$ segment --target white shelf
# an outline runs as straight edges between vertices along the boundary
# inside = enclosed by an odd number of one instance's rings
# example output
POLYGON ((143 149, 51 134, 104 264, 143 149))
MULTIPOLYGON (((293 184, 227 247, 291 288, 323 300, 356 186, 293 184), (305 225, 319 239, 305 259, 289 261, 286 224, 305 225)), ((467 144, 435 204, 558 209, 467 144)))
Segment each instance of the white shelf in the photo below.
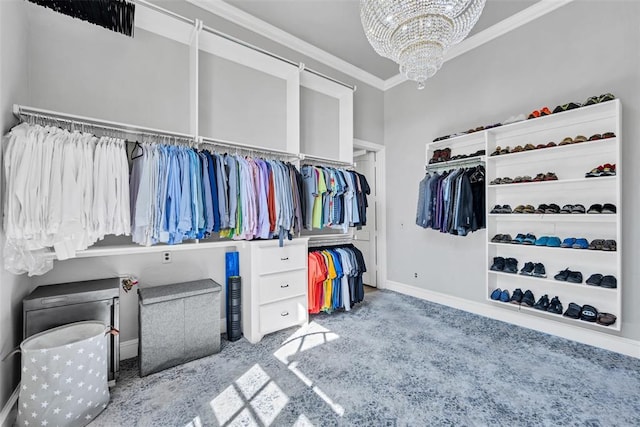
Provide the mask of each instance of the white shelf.
MULTIPOLYGON (((249 241, 245 240, 195 241, 172 245, 164 244, 158 244, 151 246, 143 246, 135 244, 94 246, 82 251, 77 251, 75 258, 88 258, 110 256, 133 255, 141 255, 154 253, 190 251, 216 249, 231 249, 236 250, 244 245, 251 244, 259 246, 272 244, 273 238, 266 240, 253 240, 249 241)), ((287 246, 302 241, 307 241, 308 237, 300 237, 292 240, 285 240, 283 245, 287 246)), ((56 259, 55 252, 47 253, 47 258, 56 259)))
POLYGON ((488 133, 497 137, 515 134, 524 134, 536 131, 542 129, 556 128, 568 125, 572 125, 591 122, 595 118, 600 119, 604 117, 616 118, 617 112, 617 107, 619 100, 615 100, 596 104, 532 119, 520 121, 483 130, 448 138, 444 140, 428 143, 428 147, 439 148, 440 146, 453 145, 458 147, 474 143, 485 138, 485 134, 488 133))
POLYGON ((599 152, 606 153, 611 151, 617 145, 618 137, 570 144, 565 145, 517 152, 491 156, 490 154, 496 149, 487 150, 488 156, 488 161, 497 163, 506 162, 528 162, 541 160, 551 155, 556 157, 567 156, 580 152, 599 152))
POLYGON ((438 169, 453 168, 459 165, 469 163, 478 163, 486 161, 486 156, 473 156, 475 157, 470 157, 453 160, 442 162, 431 163, 426 165, 426 170, 438 169))
POLYGON ((485 130, 497 137, 509 137, 515 134, 525 134, 536 133, 541 130, 556 129, 564 127, 589 123, 595 120, 602 119, 610 119, 613 121, 617 120, 620 101, 616 99, 611 101, 586 106, 575 109, 527 120, 517 122, 485 130))
MULTIPOLYGON (((500 243, 488 242, 489 246, 504 248, 526 248, 535 251, 546 251, 554 254, 554 256, 560 256, 570 254, 574 255, 577 254, 589 256, 604 257, 608 256, 614 258, 618 251, 591 250, 589 249, 580 249, 556 247, 542 246, 507 243, 500 243)), ((515 235, 511 236, 515 238, 515 235)))
POLYGON ((581 222, 612 223, 616 223, 619 219, 617 214, 516 214, 487 214, 488 218, 490 218, 502 221, 523 222, 541 221, 550 222, 568 222, 566 223, 581 222))
MULTIPOLYGON (((94 246, 85 250, 77 251, 75 258, 88 258, 109 256, 130 255, 141 255, 153 253, 199 250, 226 248, 237 248, 241 241, 226 240, 228 241, 202 242, 183 243, 174 245, 163 244, 159 244, 151 246, 143 246, 135 244, 106 246, 94 246)), ((52 252, 46 255, 50 258, 56 259, 55 253, 52 252)))
MULTIPOLYGON (((489 299, 491 303, 509 310, 518 311, 528 315, 537 314, 558 321, 564 321, 580 327, 593 327, 598 330, 620 331, 620 317, 618 313, 612 313, 618 317, 615 324, 609 326, 601 325, 595 322, 587 322, 582 320, 566 317, 561 314, 557 314, 535 309, 527 306, 526 305, 506 303, 489 299)), ((563 310, 566 310, 568 303, 563 302, 563 310)))
POLYGON ((484 144, 485 138, 484 133, 487 131, 479 131, 468 134, 465 134, 450 138, 439 141, 427 143, 429 147, 435 149, 440 149, 440 147, 446 147, 451 145, 455 145, 457 147, 463 147, 470 146, 476 144, 484 144))
POLYGON ((501 276, 513 278, 515 277, 521 279, 534 281, 554 287, 560 286, 562 287, 587 289, 597 291, 601 291, 605 294, 614 294, 617 290, 617 288, 614 289, 588 285, 584 282, 580 283, 574 283, 566 281, 561 281, 553 279, 553 276, 558 272, 551 273, 547 271, 547 278, 524 275, 517 273, 507 273, 498 271, 488 270, 488 274, 491 275, 501 276))
POLYGON ((480 150, 486 150, 486 131, 480 131, 466 134, 439 141, 426 144, 426 155, 425 162, 427 170, 432 170, 449 168, 454 167, 467 162, 486 162, 486 155, 476 156, 436 163, 428 163, 433 157, 434 151, 449 148, 451 151, 451 157, 458 155, 464 155, 468 156, 475 153, 480 150))
POLYGON ((528 182, 524 182, 505 184, 490 184, 486 187, 490 189, 498 188, 503 189, 510 189, 523 187, 524 188, 552 186, 561 185, 582 184, 588 182, 593 184, 610 183, 614 183, 618 177, 614 175, 615 176, 585 178, 569 179, 563 179, 544 181, 528 182))

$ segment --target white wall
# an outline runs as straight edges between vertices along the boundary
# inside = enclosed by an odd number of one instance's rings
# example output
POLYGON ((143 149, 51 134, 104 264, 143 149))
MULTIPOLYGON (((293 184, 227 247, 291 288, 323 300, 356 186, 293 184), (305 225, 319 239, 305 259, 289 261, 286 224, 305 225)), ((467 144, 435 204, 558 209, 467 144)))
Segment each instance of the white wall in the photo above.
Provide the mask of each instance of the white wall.
POLYGON ((466 237, 457 237, 419 228, 415 223, 418 184, 424 175, 425 143, 436 137, 503 120, 512 115, 574 101, 583 102, 588 96, 611 92, 621 99, 623 107, 623 128, 622 151, 625 164, 623 175, 623 232, 626 237, 623 248, 623 312, 622 337, 640 340, 640 288, 634 283, 640 275, 640 240, 633 237, 640 235, 637 213, 640 208, 640 194, 633 183, 639 182, 640 171, 635 163, 640 157, 640 126, 637 119, 640 108, 640 28, 637 23, 640 12, 640 2, 620 1, 613 8, 608 1, 576 1, 445 64, 423 91, 416 90, 415 84, 407 82, 385 93, 385 142, 387 154, 387 227, 388 279, 483 303, 485 299, 485 271, 487 267, 484 255, 485 230, 466 237))
MULTIPOLYGON (((28 36, 24 6, 24 2, 13 2, 1 1, 0 6, 0 51, 2 55, 0 62, 0 132, 5 133, 16 123, 12 113, 12 103, 17 102, 28 102, 28 56, 24 45, 15 41, 20 40, 26 44, 28 36)), ((0 359, 14 348, 20 341, 22 335, 21 326, 21 300, 31 290, 29 278, 22 276, 15 276, 0 268, 0 359)), ((19 378, 19 356, 15 356, 0 363, 0 408, 6 402, 19 378)), ((4 234, 0 230, 0 258, 4 247, 4 234)), ((4 188, 4 169, 2 175, 0 188, 4 188)))
POLYGON ((263 72, 213 55, 202 51, 199 58, 199 135, 219 139, 283 150, 287 150, 287 111, 286 80, 271 75, 263 72))

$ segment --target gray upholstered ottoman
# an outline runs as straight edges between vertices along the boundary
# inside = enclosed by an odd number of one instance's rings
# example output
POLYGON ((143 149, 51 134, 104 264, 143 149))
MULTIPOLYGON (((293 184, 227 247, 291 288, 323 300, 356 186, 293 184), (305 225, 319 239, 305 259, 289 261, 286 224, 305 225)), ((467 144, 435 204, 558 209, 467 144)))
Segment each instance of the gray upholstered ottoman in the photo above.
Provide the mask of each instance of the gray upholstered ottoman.
POLYGON ((199 358, 219 352, 220 348, 220 298, 221 286, 209 278, 196 281, 139 289, 139 345, 138 350, 140 375, 143 376, 199 358))

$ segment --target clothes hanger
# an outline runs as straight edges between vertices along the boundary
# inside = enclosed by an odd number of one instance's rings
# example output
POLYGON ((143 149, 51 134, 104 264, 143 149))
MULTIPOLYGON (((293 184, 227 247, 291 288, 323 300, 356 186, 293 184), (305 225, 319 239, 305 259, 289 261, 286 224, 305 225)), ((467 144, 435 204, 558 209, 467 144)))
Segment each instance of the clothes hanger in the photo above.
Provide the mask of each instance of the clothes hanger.
POLYGON ((144 154, 144 152, 141 144, 137 141, 135 141, 135 145, 134 148, 131 153, 131 160, 134 160, 143 156, 144 154), (140 153, 134 156, 134 154, 138 148, 140 153))

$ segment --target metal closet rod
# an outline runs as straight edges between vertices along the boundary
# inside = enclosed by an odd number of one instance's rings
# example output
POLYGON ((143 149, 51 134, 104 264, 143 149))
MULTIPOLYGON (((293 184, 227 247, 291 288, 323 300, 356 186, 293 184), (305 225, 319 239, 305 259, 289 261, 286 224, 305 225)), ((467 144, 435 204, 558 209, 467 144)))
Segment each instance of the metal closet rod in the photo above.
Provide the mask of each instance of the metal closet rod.
MULTIPOLYGON (((202 29, 207 32, 256 51, 294 66, 300 69, 311 73, 341 85, 350 89, 356 92, 356 87, 314 70, 307 67, 303 64, 293 61, 276 54, 254 45, 232 36, 222 32, 203 24, 202 29)), ((195 25, 195 20, 183 16, 157 5, 144 0, 132 0, 137 4, 143 5, 173 18, 192 25, 195 25)))
POLYGON ((334 245, 346 244, 353 243, 354 237, 353 235, 339 235, 332 238, 327 236, 323 236, 319 238, 314 239, 313 236, 309 238, 308 247, 312 248, 315 247, 334 245))
POLYGON ((125 133, 133 134, 161 136, 192 140, 196 140, 195 134, 193 135, 133 125, 119 122, 111 121, 64 113, 38 108, 14 104, 13 107, 13 112, 16 117, 28 116, 45 119, 73 123, 81 126, 83 125, 125 133))
POLYGON ((174 132, 116 122, 58 112, 15 104, 14 103, 13 110, 14 115, 19 118, 26 116, 48 120, 66 122, 80 126, 84 126, 110 130, 127 134, 134 134, 146 136, 153 136, 166 137, 187 140, 196 144, 200 143, 232 149, 253 152, 260 154, 268 154, 299 159, 299 155, 281 150, 265 148, 225 140, 221 140, 205 137, 197 137, 193 135, 174 132))
POLYGON ((443 169, 458 169, 465 166, 477 166, 481 165, 484 166, 486 162, 485 161, 484 156, 479 156, 466 159, 461 159, 450 161, 438 163, 427 164, 424 168, 428 171, 430 170, 443 169))
POLYGON ((304 163, 314 163, 324 165, 331 165, 345 167, 352 167, 355 165, 352 163, 342 161, 319 157, 310 155, 302 154, 301 157, 304 163))
POLYGON ((300 156, 283 150, 264 148, 241 143, 237 143, 230 141, 220 140, 207 137, 202 137, 199 142, 210 145, 243 151, 252 152, 262 153, 267 154, 274 154, 280 156, 287 156, 299 160, 300 156))

